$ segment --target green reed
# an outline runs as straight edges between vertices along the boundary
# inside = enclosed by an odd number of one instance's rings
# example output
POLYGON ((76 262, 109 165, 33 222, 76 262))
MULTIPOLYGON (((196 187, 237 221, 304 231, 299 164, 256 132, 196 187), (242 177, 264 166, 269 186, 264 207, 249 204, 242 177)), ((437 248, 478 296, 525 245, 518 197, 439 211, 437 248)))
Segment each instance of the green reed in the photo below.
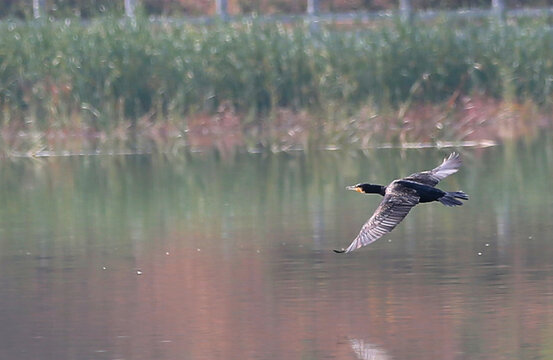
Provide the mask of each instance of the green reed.
POLYGON ((3 125, 36 126, 41 129, 77 120, 99 129, 109 129, 121 121, 147 116, 161 121, 170 118, 182 118, 195 113, 214 113, 222 103, 231 104, 239 113, 266 114, 280 107, 317 111, 331 104, 354 110, 367 104, 380 108, 398 108, 407 102, 441 102, 457 94, 482 94, 512 101, 530 101, 547 106, 551 101, 553 74, 553 30, 545 20, 503 24, 485 21, 474 24, 453 25, 444 20, 428 25, 417 23, 411 26, 397 22, 374 29, 334 30, 321 27, 315 30, 307 24, 286 25, 249 20, 200 26, 153 23, 144 18, 129 22, 107 16, 84 24, 76 20, 57 22, 17 22, 3 21, 0 25, 0 116, 3 125))

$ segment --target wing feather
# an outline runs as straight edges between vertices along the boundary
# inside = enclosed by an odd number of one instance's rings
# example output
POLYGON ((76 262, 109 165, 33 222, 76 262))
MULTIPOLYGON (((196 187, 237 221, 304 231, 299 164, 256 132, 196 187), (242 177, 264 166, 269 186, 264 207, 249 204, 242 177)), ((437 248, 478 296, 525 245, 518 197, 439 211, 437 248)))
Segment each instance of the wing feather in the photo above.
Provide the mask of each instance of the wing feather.
POLYGON ((375 241, 387 233, 393 230, 406 216, 413 207, 417 204, 419 199, 416 195, 406 195, 405 193, 400 196, 392 193, 393 194, 386 194, 384 198, 373 214, 363 226, 359 234, 345 250, 340 252, 350 252, 375 241))
POLYGON ((448 176, 456 173, 462 164, 462 161, 458 153, 453 152, 446 158, 443 161, 439 166, 431 170, 412 174, 403 179, 414 181, 427 185, 431 186, 435 186, 442 180, 448 176))

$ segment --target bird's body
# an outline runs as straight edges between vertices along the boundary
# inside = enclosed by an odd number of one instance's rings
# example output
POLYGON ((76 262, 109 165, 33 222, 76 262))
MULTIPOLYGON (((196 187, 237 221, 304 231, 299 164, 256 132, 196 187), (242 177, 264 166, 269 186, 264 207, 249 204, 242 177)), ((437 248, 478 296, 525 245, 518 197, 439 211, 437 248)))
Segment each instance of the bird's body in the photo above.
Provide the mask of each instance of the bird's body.
POLYGON ((442 164, 432 170, 412 174, 404 178, 395 180, 386 186, 370 184, 361 184, 347 187, 347 189, 363 193, 371 193, 383 195, 384 198, 374 213, 363 226, 359 234, 346 250, 334 250, 339 253, 350 252, 375 241, 395 228, 405 217, 413 207, 419 203, 438 201, 447 206, 463 205, 459 199, 468 200, 468 196, 463 192, 445 192, 435 187, 440 180, 458 171, 462 161, 457 153, 453 153, 441 163, 442 164))

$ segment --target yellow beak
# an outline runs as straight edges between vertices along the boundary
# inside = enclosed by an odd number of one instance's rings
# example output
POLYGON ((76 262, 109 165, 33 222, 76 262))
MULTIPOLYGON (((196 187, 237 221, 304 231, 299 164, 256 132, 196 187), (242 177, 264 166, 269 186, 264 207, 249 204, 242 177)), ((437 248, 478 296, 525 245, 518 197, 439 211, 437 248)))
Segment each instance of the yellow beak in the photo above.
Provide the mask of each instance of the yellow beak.
POLYGON ((362 193, 362 189, 360 187, 354 186, 347 186, 346 188, 347 190, 351 190, 356 191, 362 193))

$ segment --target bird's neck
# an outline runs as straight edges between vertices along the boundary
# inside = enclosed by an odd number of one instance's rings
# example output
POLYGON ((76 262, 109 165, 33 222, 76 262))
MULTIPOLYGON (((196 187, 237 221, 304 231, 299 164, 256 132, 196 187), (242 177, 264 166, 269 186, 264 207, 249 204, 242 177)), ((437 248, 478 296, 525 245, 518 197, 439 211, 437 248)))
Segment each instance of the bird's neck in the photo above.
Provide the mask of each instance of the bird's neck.
POLYGON ((381 185, 370 185, 363 189, 365 193, 378 194, 382 195, 383 196, 385 195, 386 187, 381 185))

